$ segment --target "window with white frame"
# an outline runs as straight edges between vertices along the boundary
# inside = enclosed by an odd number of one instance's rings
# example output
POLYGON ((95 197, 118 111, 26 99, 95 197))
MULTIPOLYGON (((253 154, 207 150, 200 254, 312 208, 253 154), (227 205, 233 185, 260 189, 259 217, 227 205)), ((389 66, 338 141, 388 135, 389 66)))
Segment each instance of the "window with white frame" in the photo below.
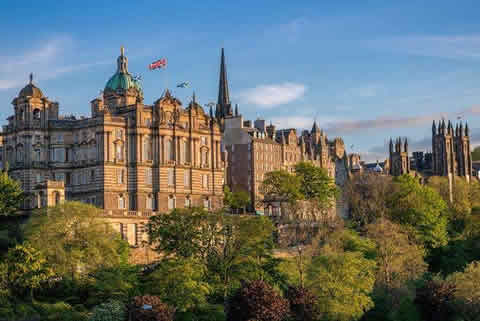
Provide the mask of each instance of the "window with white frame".
POLYGON ((152 185, 153 176, 152 171, 152 169, 151 168, 147 168, 146 171, 145 175, 146 177, 146 184, 151 185, 152 185))
POLYGON ((124 169, 117 169, 117 182, 118 184, 122 184, 125 183, 125 173, 124 169))
POLYGON ((203 136, 201 138, 201 145, 207 145, 207 137, 203 136))
POLYGON ((184 186, 186 187, 190 187, 191 183, 190 175, 190 171, 189 170, 185 170, 184 173, 184 186))
POLYGON ((153 198, 151 194, 149 194, 148 196, 147 194, 146 203, 146 209, 151 210, 154 208, 154 202, 153 198))
POLYGON ((185 208, 187 208, 191 207, 191 201, 190 196, 187 195, 185 199, 185 208))
POLYGON ((172 168, 168 168, 168 186, 174 186, 174 169, 172 168))
POLYGON ((176 203, 175 197, 172 195, 171 194, 168 198, 168 209, 171 210, 175 208, 176 206, 175 201, 176 203))
POLYGON ((123 144, 119 142, 118 141, 115 145, 115 156, 117 160, 123 160, 123 144))
POLYGON ((209 210, 210 208, 210 200, 207 198, 203 200, 204 209, 205 209, 209 210))
POLYGON ((120 194, 118 198, 118 208, 121 209, 125 209, 125 196, 124 198, 123 194, 120 194))
POLYGON ((210 176, 206 174, 202 174, 202 186, 204 189, 208 189, 208 183, 209 177, 207 176, 210 176))

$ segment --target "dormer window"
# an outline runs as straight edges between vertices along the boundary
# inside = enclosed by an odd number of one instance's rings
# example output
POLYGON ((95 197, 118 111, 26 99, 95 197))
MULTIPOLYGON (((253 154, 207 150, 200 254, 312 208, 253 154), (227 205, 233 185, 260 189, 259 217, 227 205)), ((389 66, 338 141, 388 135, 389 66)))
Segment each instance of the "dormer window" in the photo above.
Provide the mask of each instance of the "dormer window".
POLYGON ((40 109, 37 108, 33 110, 33 119, 36 120, 40 120, 41 114, 40 109))

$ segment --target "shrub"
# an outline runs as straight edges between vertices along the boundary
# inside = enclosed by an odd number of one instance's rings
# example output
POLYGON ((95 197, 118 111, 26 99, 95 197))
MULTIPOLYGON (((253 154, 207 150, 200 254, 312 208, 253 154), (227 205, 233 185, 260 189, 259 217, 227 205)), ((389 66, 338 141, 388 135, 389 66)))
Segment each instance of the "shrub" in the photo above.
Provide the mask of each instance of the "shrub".
POLYGON ((287 300, 283 298, 270 286, 263 281, 257 280, 249 283, 245 283, 229 301, 229 310, 227 314, 227 321, 248 321, 252 320, 261 321, 280 321, 285 319, 289 314, 289 304, 287 300))
POLYGON ((97 306, 93 309, 93 313, 89 320, 90 321, 125 321, 126 311, 124 304, 119 301, 113 300, 101 304, 97 306))
POLYGON ((293 320, 300 321, 310 321, 314 320, 318 314, 318 312, 315 306, 317 298, 313 293, 306 289, 301 287, 289 287, 286 296, 290 304, 290 308, 293 320))

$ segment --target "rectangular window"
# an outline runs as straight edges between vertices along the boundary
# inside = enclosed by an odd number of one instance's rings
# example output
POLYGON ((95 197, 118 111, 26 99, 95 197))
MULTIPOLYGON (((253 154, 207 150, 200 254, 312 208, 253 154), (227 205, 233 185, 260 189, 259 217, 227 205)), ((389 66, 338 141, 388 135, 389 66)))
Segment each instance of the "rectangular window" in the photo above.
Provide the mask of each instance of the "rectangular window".
POLYGON ((59 162, 64 162, 65 160, 65 149, 63 148, 55 148, 54 151, 54 161, 59 162))
POLYGON ((134 224, 131 223, 127 224, 127 240, 129 244, 133 246, 137 245, 137 224, 134 224))
POLYGON ((121 209, 125 209, 125 198, 122 196, 121 195, 118 199, 118 208, 121 209))
POLYGON ((117 182, 118 184, 122 184, 126 181, 125 180, 124 174, 125 174, 123 169, 117 169, 117 182))
POLYGON ((121 129, 116 129, 115 131, 115 135, 117 139, 122 139, 123 137, 123 130, 121 129))
POLYGON ((184 186, 186 187, 190 187, 190 172, 189 170, 185 170, 184 173, 184 186))
POLYGON ((42 179, 42 178, 40 173, 37 173, 36 176, 36 184, 40 184, 42 179))
POLYGON ((207 145, 207 138, 204 136, 202 136, 201 139, 201 145, 207 145))
POLYGON ((55 173, 54 178, 55 176, 55 181, 64 181, 65 177, 66 176, 62 173, 55 173))
POLYGON ((204 174, 202 176, 202 186, 204 189, 208 189, 208 179, 209 177, 208 176, 210 175, 204 174))
POLYGON ((175 208, 175 198, 171 196, 169 196, 168 201, 168 209, 171 210, 175 208))
POLYGON ((39 149, 35 149, 34 154, 34 160, 36 161, 40 161, 41 157, 41 150, 39 149))
POLYGON ((152 174, 152 170, 151 168, 147 168, 146 171, 146 184, 151 185, 152 185, 152 180, 153 176, 152 174))
POLYGON ((187 208, 191 207, 191 199, 187 196, 185 199, 185 207, 187 208))
POLYGON ((146 199, 146 209, 151 210, 153 209, 153 197, 150 195, 148 195, 146 199))
POLYGON ((169 168, 168 171, 168 186, 174 186, 174 170, 173 168, 169 168))

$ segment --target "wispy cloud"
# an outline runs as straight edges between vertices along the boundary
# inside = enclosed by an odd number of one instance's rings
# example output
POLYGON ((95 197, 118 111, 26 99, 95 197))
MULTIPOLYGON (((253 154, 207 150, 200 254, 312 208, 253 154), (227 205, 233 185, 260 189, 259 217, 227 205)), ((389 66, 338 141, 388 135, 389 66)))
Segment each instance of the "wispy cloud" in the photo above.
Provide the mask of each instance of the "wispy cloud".
POLYGON ((419 35, 387 38, 368 41, 368 45, 377 49, 400 52, 413 55, 454 59, 476 59, 480 58, 480 34, 473 34, 471 35, 440 36, 434 35, 419 35))
POLYGON ((64 74, 79 70, 87 69, 93 66, 108 63, 103 61, 88 63, 81 63, 73 64, 65 57, 71 53, 74 46, 73 40, 67 36, 60 36, 48 40, 41 46, 30 49, 17 55, 0 57, 0 90, 15 88, 20 87, 26 83, 30 72, 35 72, 35 79, 40 80, 52 79, 64 74))
POLYGON ((476 116, 480 113, 480 106, 473 106, 473 107, 455 112, 441 112, 429 114, 418 115, 407 117, 385 116, 373 119, 359 120, 346 120, 334 121, 326 124, 326 127, 329 132, 336 134, 346 134, 361 130, 392 128, 408 128, 422 126, 432 123, 432 120, 438 120, 442 118, 452 118, 452 119, 465 117, 469 115, 476 116))
POLYGON ((237 95, 236 95, 239 100, 245 103, 250 103, 258 106, 262 108, 268 109, 278 105, 289 103, 303 97, 307 89, 305 85, 297 83, 286 82, 280 84, 260 85, 254 88, 246 89, 242 91, 237 95))

